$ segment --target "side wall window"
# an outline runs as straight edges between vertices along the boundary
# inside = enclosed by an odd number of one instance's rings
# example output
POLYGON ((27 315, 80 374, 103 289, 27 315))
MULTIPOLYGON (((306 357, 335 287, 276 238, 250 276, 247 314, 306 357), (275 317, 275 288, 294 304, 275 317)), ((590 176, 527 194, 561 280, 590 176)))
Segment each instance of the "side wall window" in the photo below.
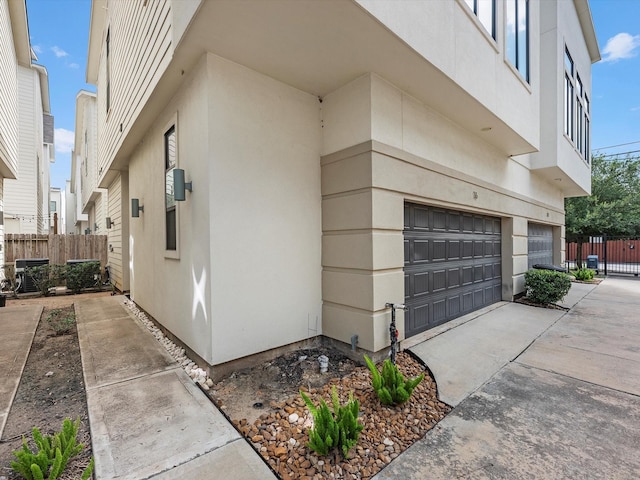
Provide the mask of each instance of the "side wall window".
POLYGON ((177 154, 177 147, 175 126, 173 126, 164 134, 164 142, 165 160, 164 164, 165 170, 165 218, 166 240, 166 250, 177 250, 177 235, 176 206, 174 193, 173 176, 173 171, 176 166, 177 154))
POLYGON ((495 0, 465 0, 465 2, 478 18, 480 22, 493 38, 496 39, 495 24, 495 0))
POLYGON ((564 65, 565 63, 564 90, 564 133, 572 142, 582 158, 590 163, 590 104, 588 96, 570 53, 565 45, 564 65))
POLYGON ((516 68, 527 82, 529 82, 529 0, 506 0, 506 34, 505 38, 507 58, 512 65, 516 68))
POLYGON ((110 107, 111 102, 110 87, 110 72, 111 68, 110 61, 110 30, 108 28, 106 38, 106 110, 108 114, 110 107))

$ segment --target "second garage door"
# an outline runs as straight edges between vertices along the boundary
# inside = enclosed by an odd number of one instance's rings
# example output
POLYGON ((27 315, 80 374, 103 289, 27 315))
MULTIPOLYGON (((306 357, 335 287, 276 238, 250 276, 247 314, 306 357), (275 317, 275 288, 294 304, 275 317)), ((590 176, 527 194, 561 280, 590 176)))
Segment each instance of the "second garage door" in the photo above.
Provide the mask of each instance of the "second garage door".
POLYGON ((405 208, 404 251, 405 265, 405 303, 409 309, 405 315, 405 336, 409 337, 475 310, 501 300, 501 222, 499 218, 421 205, 406 203, 405 208))

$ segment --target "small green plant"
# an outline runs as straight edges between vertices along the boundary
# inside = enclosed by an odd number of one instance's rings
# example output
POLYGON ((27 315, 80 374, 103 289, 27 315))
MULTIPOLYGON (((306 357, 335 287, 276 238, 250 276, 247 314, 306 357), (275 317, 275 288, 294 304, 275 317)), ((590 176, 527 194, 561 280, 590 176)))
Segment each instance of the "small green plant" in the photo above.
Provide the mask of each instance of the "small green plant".
POLYGON ((553 271, 532 269, 525 273, 525 293, 527 298, 532 302, 545 305, 556 303, 565 297, 571 287, 571 281, 569 276, 565 273, 553 271))
POLYGON ((388 358, 383 362, 382 375, 378 370, 376 366, 370 358, 365 355, 365 361, 372 375, 372 385, 381 402, 385 405, 395 405, 404 403, 409 399, 414 389, 424 378, 424 373, 413 379, 406 380, 396 365, 394 365, 388 358))
POLYGON ((322 398, 320 404, 317 408, 304 392, 300 391, 302 398, 312 414, 314 419, 314 426, 309 431, 309 442, 307 446, 320 455, 325 456, 334 448, 340 448, 345 458, 348 458, 348 452, 355 445, 364 426, 358 422, 359 401, 353 398, 352 392, 349 393, 349 401, 341 407, 335 385, 331 393, 333 413, 322 398))
POLYGON ((67 265, 66 272, 66 286, 75 293, 80 293, 81 290, 96 285, 100 285, 100 278, 101 274, 100 269, 100 262, 83 262, 70 265, 67 265))
POLYGON ((51 327, 56 333, 56 335, 61 335, 70 331, 75 326, 75 314, 72 307, 65 309, 54 309, 47 315, 46 320, 51 327))
MULTIPOLYGON (((11 468, 28 480, 53 480, 58 478, 64 471, 70 459, 78 454, 85 446, 77 441, 77 434, 80 422, 79 418, 74 422, 67 418, 63 422, 62 430, 52 436, 43 436, 35 426, 32 431, 33 440, 37 448, 35 453, 30 449, 27 440, 23 437, 22 449, 12 452, 18 461, 11 462, 11 468)), ((87 480, 92 473, 94 464, 92 458, 89 465, 82 474, 82 479, 87 480)))
POLYGON ((593 279, 595 274, 595 271, 591 269, 587 268, 579 268, 581 269, 577 269, 574 273, 576 280, 583 281, 589 281, 593 279))

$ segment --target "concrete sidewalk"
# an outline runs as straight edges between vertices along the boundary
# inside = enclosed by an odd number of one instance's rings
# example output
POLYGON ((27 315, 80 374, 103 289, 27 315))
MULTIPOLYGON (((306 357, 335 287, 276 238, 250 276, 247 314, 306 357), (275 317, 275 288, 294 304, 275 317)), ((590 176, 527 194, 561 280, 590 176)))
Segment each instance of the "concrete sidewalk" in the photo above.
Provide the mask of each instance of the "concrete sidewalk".
POLYGON ((32 305, 28 306, 8 306, 0 309, 0 360, 0 438, 1 438, 13 400, 20 382, 21 376, 29 354, 36 329, 42 313, 43 307, 39 305, 32 305))
POLYGON ((463 478, 511 479, 516 478, 638 478, 640 459, 637 454, 640 444, 640 323, 637 313, 640 308, 640 280, 608 278, 599 287, 574 283, 565 304, 574 306, 570 312, 553 311, 516 304, 507 304, 410 349, 425 359, 434 374, 443 398, 448 398, 455 406, 454 410, 420 441, 411 447, 374 478, 378 480, 403 478, 413 480, 463 478))
POLYGON ((149 332, 129 312, 124 305, 124 297, 103 297, 93 299, 79 300, 76 304, 78 330, 85 380, 96 476, 99 480, 114 479, 210 479, 221 475, 230 480, 257 480, 275 478, 269 468, 149 332))

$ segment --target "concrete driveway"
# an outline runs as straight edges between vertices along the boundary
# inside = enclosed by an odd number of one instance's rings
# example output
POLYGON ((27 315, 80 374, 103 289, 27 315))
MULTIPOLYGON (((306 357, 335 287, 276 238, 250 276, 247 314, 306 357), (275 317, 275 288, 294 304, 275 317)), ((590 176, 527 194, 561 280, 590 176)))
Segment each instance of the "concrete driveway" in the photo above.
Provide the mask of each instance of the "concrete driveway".
POLYGON ((597 289, 574 283, 572 293, 575 305, 567 314, 516 304, 507 304, 411 348, 432 368, 442 395, 456 407, 438 426, 375 477, 379 479, 528 479, 637 479, 640 475, 640 325, 640 280, 608 278, 597 289))

